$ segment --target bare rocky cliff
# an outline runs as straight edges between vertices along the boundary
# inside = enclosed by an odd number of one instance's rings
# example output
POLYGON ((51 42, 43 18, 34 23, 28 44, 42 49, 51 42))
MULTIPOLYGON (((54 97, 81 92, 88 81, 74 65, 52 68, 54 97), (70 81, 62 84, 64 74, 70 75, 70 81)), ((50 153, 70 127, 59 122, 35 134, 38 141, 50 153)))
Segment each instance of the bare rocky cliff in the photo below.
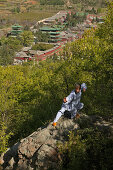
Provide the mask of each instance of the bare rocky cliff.
POLYGON ((51 167, 51 169, 58 169, 58 162, 60 158, 59 154, 58 153, 57 144, 60 143, 64 143, 68 138, 69 131, 77 131, 77 129, 80 129, 81 124, 85 125, 86 127, 93 126, 98 127, 103 130, 108 130, 109 128, 112 132, 113 130, 113 120, 110 122, 104 121, 101 117, 93 116, 89 116, 82 114, 79 120, 77 119, 69 119, 65 117, 62 117, 59 121, 56 127, 52 127, 52 122, 47 125, 44 127, 39 128, 33 133, 27 137, 23 139, 10 148, 4 153, 1 155, 0 160, 0 165, 1 165, 0 169, 11 170, 42 170, 47 169, 51 167))

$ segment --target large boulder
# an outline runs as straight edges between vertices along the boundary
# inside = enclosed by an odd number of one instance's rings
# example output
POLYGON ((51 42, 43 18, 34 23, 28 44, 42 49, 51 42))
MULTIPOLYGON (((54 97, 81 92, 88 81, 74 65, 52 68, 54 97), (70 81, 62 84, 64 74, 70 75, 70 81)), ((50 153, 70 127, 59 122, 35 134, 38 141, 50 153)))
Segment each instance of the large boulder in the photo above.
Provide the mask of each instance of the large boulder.
POLYGON ((23 139, 19 142, 10 148, 4 153, 1 155, 0 160, 1 167, 4 169, 14 169, 23 170, 42 169, 47 169, 51 166, 56 169, 57 169, 57 162, 59 158, 58 156, 57 147, 57 143, 62 143, 66 140, 67 136, 71 130, 77 130, 78 126, 78 125, 73 118, 73 120, 65 118, 61 118, 58 123, 56 127, 54 127, 52 126, 52 122, 45 126, 46 127, 41 127, 36 130, 38 131, 36 131, 27 137, 23 139))
POLYGON ((60 158, 57 146, 58 143, 64 143, 67 139, 68 141, 68 135, 70 131, 72 131, 76 132, 78 128, 83 128, 93 126, 97 127, 98 126, 101 130, 105 130, 111 128, 113 132, 113 123, 108 122, 104 121, 101 117, 93 116, 89 116, 82 114, 80 118, 81 119, 69 119, 65 117, 62 117, 58 122, 56 127, 52 127, 52 122, 45 126, 46 127, 41 127, 36 130, 38 131, 36 131, 27 137, 23 139, 10 148, 4 153, 1 155, 0 159, 1 169, 12 170, 12 169, 21 170, 35 170, 33 169, 40 170, 45 169, 45 170, 51 167, 51 169, 58 169, 58 162, 60 158))

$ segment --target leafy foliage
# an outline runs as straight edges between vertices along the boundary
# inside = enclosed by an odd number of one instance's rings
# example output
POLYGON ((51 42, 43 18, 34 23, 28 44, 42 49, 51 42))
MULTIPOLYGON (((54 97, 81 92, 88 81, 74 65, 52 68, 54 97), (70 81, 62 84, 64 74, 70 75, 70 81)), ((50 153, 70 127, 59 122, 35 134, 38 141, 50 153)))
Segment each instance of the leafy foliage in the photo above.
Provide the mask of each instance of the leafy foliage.
POLYGON ((0 65, 4 65, 13 64, 14 56, 15 55, 14 52, 20 50, 22 47, 21 41, 17 38, 15 37, 9 37, 5 38, 7 37, 2 37, 1 39, 0 54, 0 65))
POLYGON ((33 35, 31 31, 23 31, 21 34, 21 39, 22 43, 24 46, 28 46, 31 45, 34 39, 33 35))
POLYGON ((71 26, 75 27, 77 23, 82 23, 86 18, 86 13, 85 13, 82 15, 75 13, 70 14, 72 15, 68 14, 67 15, 66 20, 68 28, 70 26, 71 26))
POLYGON ((10 49, 7 45, 2 45, 4 46, 0 47, 0 65, 6 65, 14 63, 13 62, 14 51, 10 49))
POLYGON ((11 136, 12 135, 14 135, 10 132, 11 133, 6 133, 7 129, 7 128, 4 123, 5 122, 0 122, 0 153, 4 152, 7 148, 9 139, 11 136))
MULTIPOLYGON (((113 68, 112 64, 113 58, 113 51, 111 50, 112 46, 112 37, 109 35, 112 35, 113 25, 112 15, 113 11, 113 1, 108 6, 108 13, 105 19, 105 23, 101 25, 95 30, 86 31, 83 38, 73 43, 67 47, 69 49, 65 51, 65 58, 71 62, 75 63, 79 76, 81 75, 82 78, 85 78, 85 75, 83 76, 85 72, 89 74, 89 78, 86 76, 86 80, 88 87, 87 93, 83 96, 85 103, 85 107, 87 114, 95 114, 104 116, 108 118, 108 117, 112 116, 113 110, 112 104, 113 94, 113 68)), ((112 159, 113 155, 113 139, 110 133, 100 132, 99 129, 89 128, 88 126, 86 129, 87 122, 84 122, 83 129, 79 130, 75 135, 72 131, 69 136, 69 140, 62 145, 59 145, 59 149, 61 156, 62 160, 60 163, 62 169, 72 170, 77 169, 75 170, 88 169, 113 169, 113 163, 112 159)))
POLYGON ((70 132, 69 139, 69 141, 62 145, 63 144, 60 144, 58 145, 60 154, 62 159, 61 163, 60 164, 61 168, 59 169, 68 170, 80 170, 85 169, 83 170, 92 169, 112 169, 113 167, 112 161, 113 153, 113 138, 107 138, 103 133, 98 131, 98 128, 97 130, 91 129, 93 128, 87 129, 87 128, 85 129, 80 131, 79 130, 75 136, 73 132, 70 132))
POLYGON ((50 35, 47 33, 42 33, 42 31, 37 31, 35 34, 36 38, 36 42, 49 42, 50 39, 50 35))
POLYGON ((32 48, 32 50, 37 50, 44 51, 50 49, 54 47, 54 45, 50 44, 38 43, 39 44, 35 44, 32 48))

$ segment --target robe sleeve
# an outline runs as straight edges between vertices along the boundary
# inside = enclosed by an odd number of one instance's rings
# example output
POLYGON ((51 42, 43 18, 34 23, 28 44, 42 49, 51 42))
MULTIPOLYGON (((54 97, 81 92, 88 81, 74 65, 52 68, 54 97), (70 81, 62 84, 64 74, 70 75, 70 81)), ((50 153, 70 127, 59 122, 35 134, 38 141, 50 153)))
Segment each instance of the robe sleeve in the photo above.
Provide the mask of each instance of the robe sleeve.
POLYGON ((66 104, 70 103, 73 99, 74 97, 74 93, 72 91, 66 98, 67 101, 66 104))
POLYGON ((81 86, 81 90, 86 89, 87 89, 87 87, 85 83, 82 83, 81 86))

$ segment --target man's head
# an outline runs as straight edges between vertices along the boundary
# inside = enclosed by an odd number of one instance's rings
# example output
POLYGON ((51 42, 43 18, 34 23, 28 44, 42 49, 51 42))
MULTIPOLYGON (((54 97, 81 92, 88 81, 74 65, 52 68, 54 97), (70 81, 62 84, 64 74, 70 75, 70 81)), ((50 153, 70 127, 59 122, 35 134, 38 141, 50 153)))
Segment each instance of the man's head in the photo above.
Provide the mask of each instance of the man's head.
POLYGON ((79 93, 81 89, 81 85, 77 83, 75 85, 75 93, 79 93))

